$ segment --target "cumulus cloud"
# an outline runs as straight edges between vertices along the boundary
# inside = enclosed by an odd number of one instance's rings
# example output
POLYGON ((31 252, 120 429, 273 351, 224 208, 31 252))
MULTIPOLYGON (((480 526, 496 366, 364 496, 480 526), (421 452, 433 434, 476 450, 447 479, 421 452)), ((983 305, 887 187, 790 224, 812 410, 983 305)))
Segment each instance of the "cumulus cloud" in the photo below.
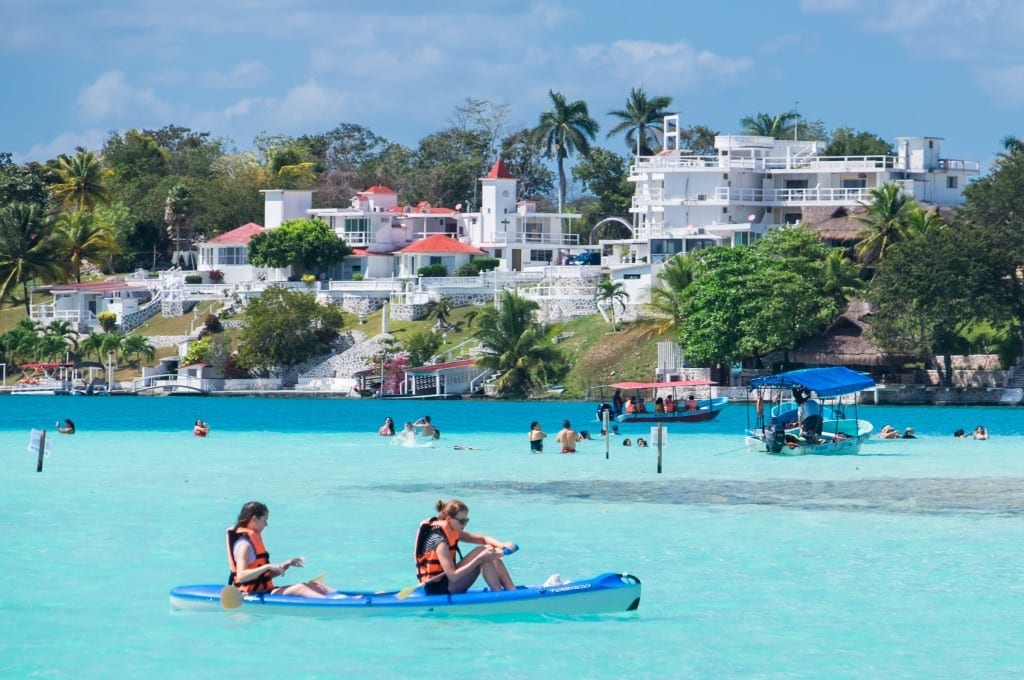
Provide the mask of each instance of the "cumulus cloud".
POLYGON ((14 154, 14 162, 21 163, 36 161, 43 162, 55 158, 59 155, 73 153, 75 148, 81 147, 98 152, 102 147, 107 137, 107 133, 97 129, 91 129, 80 132, 67 131, 47 142, 34 145, 24 154, 14 154))
POLYGON ((1006 109, 1017 109, 1024 108, 1024 65, 1017 65, 999 69, 981 69, 977 76, 980 87, 996 105, 1006 109))
POLYGON ((136 88, 129 84, 124 73, 118 70, 113 70, 102 74, 91 84, 83 88, 76 101, 77 112, 85 121, 98 122, 106 119, 119 118, 149 114, 160 116, 167 116, 171 107, 159 99, 151 88, 136 88))
POLYGON ((576 49, 577 57, 590 67, 633 82, 664 82, 683 90, 691 90, 700 83, 712 82, 725 78, 731 78, 750 69, 754 63, 749 59, 728 57, 705 50, 698 51, 686 42, 660 43, 647 41, 622 40, 606 45, 590 45, 576 49))
POLYGON ((200 82, 204 87, 219 89, 237 89, 253 87, 263 84, 270 75, 270 69, 260 60, 248 60, 234 65, 226 72, 211 70, 204 72, 200 78, 200 82))

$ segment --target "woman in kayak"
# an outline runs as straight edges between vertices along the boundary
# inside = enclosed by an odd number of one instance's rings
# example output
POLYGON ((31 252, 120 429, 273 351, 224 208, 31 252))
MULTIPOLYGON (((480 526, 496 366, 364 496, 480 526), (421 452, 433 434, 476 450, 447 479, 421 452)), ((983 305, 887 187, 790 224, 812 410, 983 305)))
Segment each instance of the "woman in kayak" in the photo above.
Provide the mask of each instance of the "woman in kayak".
POLYGON ((511 551, 515 549, 514 544, 501 542, 491 537, 466 531, 469 520, 468 507, 461 501, 454 499, 448 502, 437 500, 436 509, 439 515, 423 521, 419 526, 415 546, 415 560, 418 577, 428 595, 465 593, 482 574, 490 590, 513 590, 515 586, 502 559, 505 550, 511 551), (456 555, 461 555, 458 545, 459 541, 480 545, 456 562, 456 555))
POLYGON ((262 503, 253 501, 245 504, 238 517, 236 525, 227 529, 227 542, 228 558, 231 571, 231 583, 244 593, 265 593, 323 598, 333 590, 316 580, 285 586, 276 586, 271 578, 283 575, 290 567, 304 567, 304 557, 298 557, 276 564, 270 563, 269 555, 262 541, 262 532, 268 524, 270 510, 262 503))

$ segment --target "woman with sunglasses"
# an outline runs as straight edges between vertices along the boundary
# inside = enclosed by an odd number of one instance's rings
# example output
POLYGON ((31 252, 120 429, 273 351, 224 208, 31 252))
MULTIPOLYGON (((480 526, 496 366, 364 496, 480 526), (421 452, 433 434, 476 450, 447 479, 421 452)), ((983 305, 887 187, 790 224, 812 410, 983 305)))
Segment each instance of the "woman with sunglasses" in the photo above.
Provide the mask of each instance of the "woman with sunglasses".
POLYGON ((503 543, 491 537, 466 531, 469 520, 468 507, 460 500, 454 499, 447 502, 440 500, 436 503, 437 516, 426 520, 419 525, 415 547, 415 560, 418 577, 428 595, 465 593, 482 574, 490 590, 513 590, 515 586, 502 559, 505 550, 512 552, 516 547, 511 543, 503 543), (456 556, 461 554, 458 545, 460 541, 480 545, 456 561, 456 556))

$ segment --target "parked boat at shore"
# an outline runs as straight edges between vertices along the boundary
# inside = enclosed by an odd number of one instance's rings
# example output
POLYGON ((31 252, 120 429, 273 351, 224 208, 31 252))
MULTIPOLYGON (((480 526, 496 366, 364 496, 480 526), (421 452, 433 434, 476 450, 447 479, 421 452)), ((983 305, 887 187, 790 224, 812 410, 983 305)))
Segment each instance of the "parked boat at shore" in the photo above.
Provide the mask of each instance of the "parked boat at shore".
POLYGON ((716 384, 706 380, 681 380, 661 382, 619 382, 606 387, 616 391, 609 400, 603 400, 598 406, 598 421, 603 420, 602 411, 610 410, 610 418, 620 423, 699 422, 714 419, 730 403, 727 397, 712 397, 710 388, 716 384))
POLYGON ((754 394, 755 420, 751 427, 748 409, 748 428, 745 438, 748 451, 788 455, 823 455, 856 454, 865 440, 869 438, 873 427, 871 423, 857 417, 858 395, 862 390, 871 389, 875 384, 873 379, 845 367, 829 367, 798 370, 752 379, 749 390, 754 394), (816 395, 823 403, 814 402, 819 413, 807 417, 802 424, 798 419, 799 403, 813 399, 816 395), (847 409, 852 409, 853 417, 847 417, 847 409), (766 413, 765 407, 768 403, 772 405, 766 413))

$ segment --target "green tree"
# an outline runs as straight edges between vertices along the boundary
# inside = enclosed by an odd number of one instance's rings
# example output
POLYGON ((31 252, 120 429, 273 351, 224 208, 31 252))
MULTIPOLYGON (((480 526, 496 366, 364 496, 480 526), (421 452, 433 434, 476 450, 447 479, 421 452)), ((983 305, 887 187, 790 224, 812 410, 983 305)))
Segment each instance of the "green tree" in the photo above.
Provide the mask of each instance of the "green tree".
POLYGON ((515 292, 506 290, 500 293, 497 306, 485 306, 476 317, 477 329, 473 335, 487 351, 477 359, 477 365, 495 371, 499 376, 496 383, 499 393, 505 396, 524 397, 543 386, 554 376, 553 372, 563 360, 561 354, 547 339, 548 330, 546 326, 535 321, 534 317, 539 305, 535 302, 519 296, 515 292))
MULTIPOLYGON (((194 195, 191 187, 182 182, 171 187, 165 200, 165 212, 164 219, 167 224, 167 230, 173 252, 171 259, 172 263, 179 264, 183 258, 191 258, 192 244, 194 239, 193 222, 196 211, 194 195)), ((194 269, 195 262, 189 262, 194 269)))
POLYGON ((864 214, 853 217, 865 225, 860 235, 860 240, 856 246, 856 253, 863 266, 873 267, 883 260, 888 249, 902 238, 906 238, 906 228, 909 211, 917 205, 913 198, 903 193, 899 185, 894 182, 869 190, 870 201, 860 203, 865 209, 864 214))
POLYGON ((624 109, 611 111, 607 114, 620 120, 607 134, 606 139, 625 132, 626 146, 638 156, 652 156, 661 144, 662 121, 665 116, 674 114, 668 110, 672 103, 672 97, 666 96, 649 97, 641 86, 640 88, 632 88, 624 109))
POLYGON ((500 156, 505 162, 510 174, 517 179, 517 201, 529 198, 537 198, 550 195, 554 188, 554 174, 543 162, 542 148, 530 130, 523 128, 511 134, 502 141, 500 156))
POLYGON ((944 385, 952 385, 951 354, 964 351, 966 344, 964 333, 979 320, 999 315, 996 308, 1004 284, 1002 278, 993 275, 992 258, 977 257, 978 248, 990 239, 975 229, 947 229, 933 238, 914 238, 899 242, 890 249, 890 254, 880 266, 868 290, 868 299, 874 304, 870 334, 881 347, 893 351, 917 355, 927 365, 938 370, 944 385), (935 360, 941 355, 944 361, 935 360))
POLYGON ((61 213, 56 220, 53 235, 53 248, 58 259, 70 262, 71 277, 80 284, 83 264, 87 261, 102 263, 121 252, 116 237, 108 225, 101 222, 99 218, 91 212, 79 211, 61 213))
POLYGON ((44 214, 40 205, 16 203, 0 207, 0 302, 10 299, 14 304, 23 303, 26 313, 30 313, 28 284, 36 278, 49 282, 64 279, 65 272, 60 259, 55 250, 51 239, 52 219, 44 214), (23 294, 20 300, 15 297, 15 292, 20 285, 23 294))
POLYGON ((620 281, 612 281, 610 278, 606 277, 597 284, 595 291, 595 298, 599 306, 604 305, 610 307, 612 315, 612 320, 613 328, 617 328, 617 320, 615 309, 617 304, 624 312, 629 296, 625 289, 624 284, 620 281))
POLYGON ((76 155, 70 157, 62 155, 58 159, 57 173, 59 181, 51 187, 55 196, 66 208, 78 211, 90 211, 98 205, 109 203, 111 195, 104 183, 110 175, 110 171, 103 168, 99 159, 93 152, 78 147, 76 155))
POLYGON ((563 94, 549 91, 552 107, 540 115, 538 126, 534 129, 532 133, 545 150, 546 158, 555 157, 558 171, 558 207, 560 213, 564 205, 567 185, 564 160, 571 155, 577 153, 585 157, 590 153, 590 145, 599 130, 599 124, 589 116, 587 104, 581 100, 567 102, 563 94))
POLYGON ((64 345, 71 345, 73 352, 77 354, 79 347, 78 338, 80 334, 70 322, 62 320, 52 320, 43 330, 44 336, 59 338, 64 345))
POLYGON ((288 220, 278 227, 254 236, 249 244, 250 262, 257 267, 287 267, 298 264, 303 273, 317 274, 325 271, 351 253, 351 248, 337 236, 327 223, 318 218, 288 220))
POLYGON ((584 190, 595 196, 596 200, 583 206, 582 212, 585 218, 573 226, 580 231, 581 235, 588 236, 593 226, 603 218, 611 216, 623 217, 628 215, 632 203, 635 187, 629 180, 629 164, 627 159, 613 152, 599 148, 592 148, 588 156, 580 160, 572 169, 572 176, 583 185, 584 190))
POLYGON ((14 328, 0 335, 0 349, 3 353, 4 359, 11 367, 19 366, 35 359, 39 354, 39 346, 42 337, 37 324, 29 319, 21 319, 16 324, 14 328))
POLYGON ((440 348, 443 342, 441 337, 438 333, 427 330, 423 330, 413 333, 403 345, 405 350, 408 354, 409 366, 425 366, 440 348))
POLYGON ((134 358, 133 365, 137 367, 142 357, 151 362, 155 356, 156 349, 148 340, 145 336, 137 334, 129 334, 124 339, 122 350, 126 358, 130 361, 134 358))
POLYGON ((436 319, 436 324, 435 328, 441 331, 449 330, 451 327, 449 320, 453 308, 451 299, 445 295, 436 300, 430 300, 425 307, 425 313, 427 317, 436 319))
POLYGON ((848 127, 839 127, 832 132, 829 142, 821 154, 825 156, 890 156, 895 155, 891 144, 875 134, 866 132, 860 132, 848 127))
POLYGON ((823 263, 823 272, 822 291, 834 301, 837 312, 845 308, 846 303, 852 298, 863 288, 864 283, 860 276, 860 268, 856 263, 847 258, 841 249, 836 249, 827 254, 823 263))
POLYGON ((679 148, 689 150, 693 155, 704 156, 713 156, 717 154, 714 144, 715 137, 719 135, 719 132, 702 125, 696 125, 679 129, 679 148))
POLYGON ((0 152, 0 206, 17 202, 35 204, 46 210, 49 206, 51 199, 51 193, 49 187, 60 180, 53 169, 40 163, 30 163, 23 166, 13 162, 10 152, 0 152))
POLYGON ((741 118, 740 123, 745 134, 764 136, 780 139, 793 138, 794 128, 801 120, 801 116, 796 111, 787 111, 773 115, 761 112, 754 115, 741 118))
POLYGON ((649 303, 644 307, 654 314, 648 319, 642 319, 641 323, 651 333, 658 335, 666 333, 677 333, 684 321, 682 306, 684 292, 693 280, 694 263, 690 256, 679 254, 666 261, 655 277, 655 282, 649 290, 649 303))
POLYGON ((315 294, 294 291, 278 286, 266 289, 261 296, 249 303, 245 311, 245 326, 242 332, 239 353, 239 364, 265 373, 273 368, 291 366, 316 356, 330 353, 330 345, 343 325, 343 314, 340 309, 318 304, 315 294))
POLYGON ((83 339, 78 346, 82 357, 86 357, 94 356, 99 362, 103 362, 103 341, 106 333, 96 332, 92 332, 83 339))

